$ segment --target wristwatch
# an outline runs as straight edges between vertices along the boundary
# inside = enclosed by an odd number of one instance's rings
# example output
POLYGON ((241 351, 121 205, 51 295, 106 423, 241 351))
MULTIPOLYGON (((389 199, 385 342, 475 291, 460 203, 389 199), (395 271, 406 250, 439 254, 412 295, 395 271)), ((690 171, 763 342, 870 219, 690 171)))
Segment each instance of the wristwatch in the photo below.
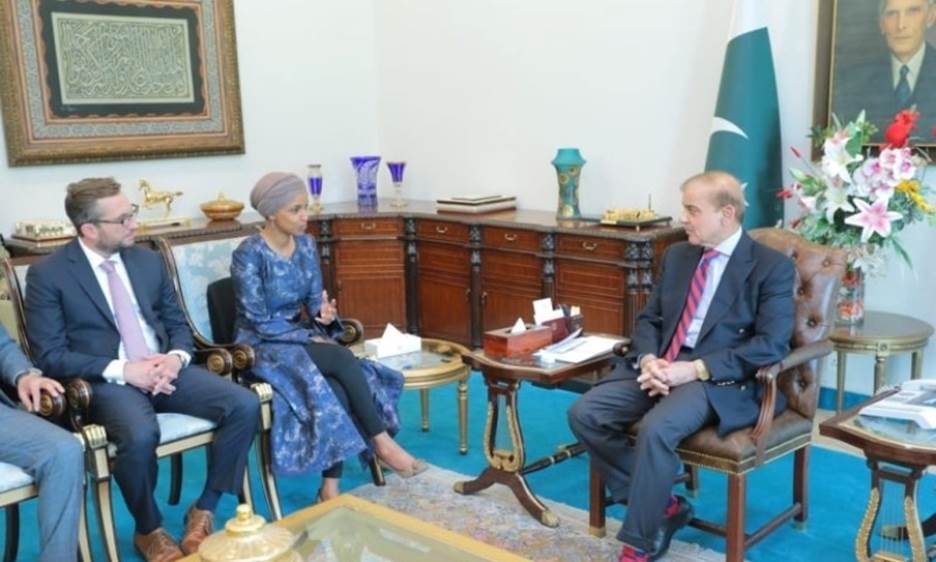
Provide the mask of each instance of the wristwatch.
POLYGON ((696 372, 697 379, 701 381, 709 381, 711 377, 709 372, 703 360, 697 359, 693 361, 696 372))

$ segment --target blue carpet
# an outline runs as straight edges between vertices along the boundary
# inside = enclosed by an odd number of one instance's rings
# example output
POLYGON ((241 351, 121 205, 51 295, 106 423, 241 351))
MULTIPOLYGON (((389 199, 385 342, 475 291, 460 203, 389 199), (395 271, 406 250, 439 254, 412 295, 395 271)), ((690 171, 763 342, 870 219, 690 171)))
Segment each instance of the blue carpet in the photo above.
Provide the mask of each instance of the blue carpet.
MULTIPOLYGON (((776 531, 748 552, 748 560, 774 562, 795 560, 854 561, 853 541, 867 501, 870 478, 863 459, 813 446, 810 467, 810 512, 806 530, 797 530, 789 524, 776 531)), ((431 429, 426 434, 419 429, 419 394, 414 391, 405 392, 400 407, 405 424, 397 439, 417 456, 446 469, 474 476, 487 465, 480 447, 486 412, 486 391, 479 375, 473 374, 469 387, 469 453, 458 455, 456 394, 454 386, 431 390, 431 429)), ((519 397, 519 410, 528 450, 528 461, 553 452, 555 445, 573 440, 564 413, 578 395, 524 385, 519 397)), ((748 501, 749 529, 786 507, 792 495, 792 456, 758 469, 749 475, 748 501)), ((540 496, 587 510, 588 463, 585 455, 529 476, 530 487, 540 496)), ((185 455, 185 483, 180 506, 167 506, 169 462, 162 462, 157 496, 164 513, 166 527, 176 538, 181 534, 183 513, 199 493, 204 481, 205 454, 198 451, 185 455)), ((702 470, 700 495, 692 500, 699 515, 713 521, 725 518, 726 478, 719 474, 702 470)), ((312 503, 320 482, 317 473, 305 477, 279 478, 279 489, 286 514, 312 503)), ((21 507, 21 533, 20 560, 35 560, 38 549, 34 500, 21 507)), ((115 485, 114 506, 117 517, 122 559, 139 560, 132 546, 133 524, 115 485)), ((676 538, 724 552, 723 540, 694 529, 685 529, 676 538)), ((370 481, 369 471, 353 462, 346 467, 341 489, 348 490, 370 481)), ((936 479, 927 475, 920 488, 921 513, 936 512, 936 479)), ((88 505, 95 559, 102 560, 104 556, 91 500, 88 505)), ((252 453, 251 458, 255 500, 261 514, 268 517, 252 453)), ((232 515, 237 500, 225 496, 217 511, 223 521, 232 515)), ((620 511, 608 514, 620 518, 620 511)))

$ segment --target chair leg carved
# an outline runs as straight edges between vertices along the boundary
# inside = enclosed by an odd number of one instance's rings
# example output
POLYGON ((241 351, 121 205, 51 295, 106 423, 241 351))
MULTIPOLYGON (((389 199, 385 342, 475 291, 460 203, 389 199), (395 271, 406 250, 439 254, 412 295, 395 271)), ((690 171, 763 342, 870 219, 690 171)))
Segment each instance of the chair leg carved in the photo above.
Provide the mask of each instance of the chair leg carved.
POLYGON ((168 500, 169 505, 178 505, 180 501, 183 472, 182 453, 177 453, 170 456, 170 471, 171 477, 170 484, 170 488, 168 500))
POLYGON ((726 562, 743 562, 745 549, 746 536, 745 532, 747 479, 745 474, 729 474, 728 479, 728 508, 726 530, 726 562))
POLYGON ((104 542, 107 559, 111 562, 119 562, 119 557, 112 502, 111 484, 110 477, 98 480, 95 484, 95 502, 101 534, 104 542))
POLYGON ((594 463, 589 462, 589 533, 596 537, 604 537, 606 534, 606 501, 603 481, 594 463))
POLYGON ((5 507, 5 534, 4 562, 15 562, 18 553, 19 539, 19 511, 18 504, 12 504, 5 507))
POLYGON ((806 446, 796 451, 794 457, 793 503, 801 506, 800 513, 794 517, 795 525, 800 529, 804 529, 808 518, 808 471, 810 451, 810 447, 806 446))
POLYGON ((79 513, 78 541, 79 543, 79 559, 84 562, 92 562, 92 557, 90 543, 90 535, 88 526, 85 496, 85 490, 82 486, 82 498, 79 513))

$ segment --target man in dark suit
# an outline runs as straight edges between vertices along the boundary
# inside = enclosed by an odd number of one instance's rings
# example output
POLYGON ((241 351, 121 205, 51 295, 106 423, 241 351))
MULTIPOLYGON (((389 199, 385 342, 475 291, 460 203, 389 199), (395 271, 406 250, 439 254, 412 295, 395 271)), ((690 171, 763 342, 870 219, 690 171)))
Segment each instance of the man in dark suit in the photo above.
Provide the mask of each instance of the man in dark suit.
MULTIPOLYGON (((38 512, 40 539, 39 560, 43 562, 73 561, 77 559, 80 505, 83 500, 83 453, 80 442, 67 431, 21 409, 0 389, 0 461, 17 466, 32 476, 38 487, 38 512)), ((44 390, 54 396, 63 393, 63 387, 55 380, 45 377, 31 365, 16 343, 0 324, 0 381, 16 389, 20 402, 32 412, 39 408, 40 393, 44 390)))
POLYGON ((920 130, 929 132, 936 123, 936 49, 926 42, 926 32, 936 21, 936 0, 880 0, 878 26, 888 49, 875 49, 866 57, 860 52, 852 56, 861 61, 835 70, 831 111, 844 121, 851 121, 864 109, 867 120, 880 128, 871 140, 880 141, 883 137, 883 132, 900 110, 915 107, 920 114, 920 130))
POLYGON ((45 372, 86 378, 92 386, 91 420, 104 426, 110 439, 117 444, 114 476, 136 521, 134 544, 148 561, 167 561, 192 553, 211 531, 214 510, 222 493, 237 493, 243 480, 247 452, 258 424, 259 402, 251 392, 190 363, 193 339, 164 266, 155 252, 134 246, 136 211, 113 178, 91 178, 69 185, 64 207, 80 236, 28 269, 26 310, 29 340, 38 364, 45 372), (157 477, 156 447, 161 439, 156 412, 176 412, 210 420, 218 425, 208 456, 209 474, 202 494, 186 513, 186 528, 180 548, 162 527, 161 516, 153 495, 157 477))
MULTIPOLYGON (((589 452, 616 502, 628 502, 627 516, 617 538, 625 543, 620 561, 654 560, 665 553, 674 532, 691 521, 693 509, 684 498, 670 495, 680 464, 675 448, 682 440, 705 426, 716 424, 721 435, 755 423, 759 412, 760 388, 754 376, 758 368, 781 360, 788 351, 794 323, 793 285, 795 274, 792 262, 780 253, 752 240, 741 228, 744 206, 742 191, 735 177, 723 172, 707 172, 688 179, 682 186, 682 219, 689 241, 673 245, 664 255, 659 280, 637 321, 629 353, 606 378, 602 379, 569 409, 569 425, 589 452), (641 422, 635 446, 629 443, 625 430, 635 421, 641 422)), ((786 403, 777 403, 779 413, 786 403)))

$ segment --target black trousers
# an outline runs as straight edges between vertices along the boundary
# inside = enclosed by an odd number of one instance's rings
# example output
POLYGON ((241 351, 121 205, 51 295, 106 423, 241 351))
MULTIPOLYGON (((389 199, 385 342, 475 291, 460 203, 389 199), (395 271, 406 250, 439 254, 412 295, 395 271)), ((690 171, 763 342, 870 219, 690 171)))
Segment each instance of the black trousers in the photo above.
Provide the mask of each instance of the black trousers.
POLYGON ((208 447, 208 474, 207 487, 215 491, 236 494, 241 490, 248 451, 259 426, 259 401, 254 393, 200 367, 190 366, 181 371, 174 384, 176 390, 170 395, 160 394, 154 397, 133 386, 102 382, 92 384, 93 398, 89 412, 91 421, 103 425, 110 441, 116 444, 117 450, 114 466, 114 477, 135 520, 137 533, 147 533, 162 525, 162 517, 153 496, 157 478, 157 459, 155 451, 161 437, 156 413, 180 413, 210 420, 218 424, 214 440, 208 447))
MULTIPOLYGON (((337 398, 351 418, 358 430, 365 439, 369 439, 385 431, 386 427, 380 417, 359 361, 347 348, 331 343, 310 342, 306 348, 308 355, 330 385, 337 398)), ((328 478, 341 478, 343 463, 339 462, 322 472, 322 476, 328 478)))
MULTIPOLYGON (((597 384, 572 405, 568 414, 570 428, 587 450, 604 480, 612 498, 617 502, 627 499, 628 505, 624 523, 617 536, 619 540, 648 552, 652 549, 675 478, 681 465, 675 448, 685 437, 718 420, 707 398, 702 382, 694 381, 672 388, 668 397, 650 398, 633 377, 617 372, 597 384), (641 423, 636 442, 633 446, 626 435, 628 427, 639 419, 641 423)), ((623 363, 617 369, 630 370, 623 363)))

